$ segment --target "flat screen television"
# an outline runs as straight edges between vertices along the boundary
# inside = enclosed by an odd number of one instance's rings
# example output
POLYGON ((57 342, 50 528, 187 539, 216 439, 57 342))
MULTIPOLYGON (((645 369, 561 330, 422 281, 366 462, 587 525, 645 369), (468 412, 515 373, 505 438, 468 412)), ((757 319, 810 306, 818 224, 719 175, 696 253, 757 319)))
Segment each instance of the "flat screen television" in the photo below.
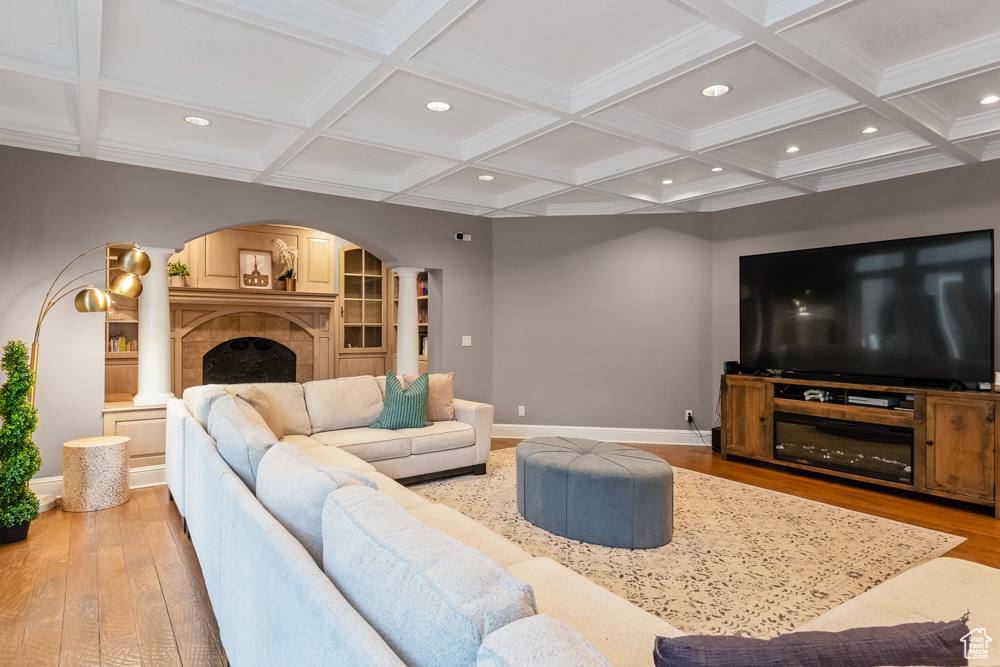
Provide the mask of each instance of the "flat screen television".
POLYGON ((900 385, 991 381, 993 370, 994 287, 993 230, 978 231, 747 256, 740 257, 740 364, 744 368, 814 376, 844 376, 848 379, 900 385))

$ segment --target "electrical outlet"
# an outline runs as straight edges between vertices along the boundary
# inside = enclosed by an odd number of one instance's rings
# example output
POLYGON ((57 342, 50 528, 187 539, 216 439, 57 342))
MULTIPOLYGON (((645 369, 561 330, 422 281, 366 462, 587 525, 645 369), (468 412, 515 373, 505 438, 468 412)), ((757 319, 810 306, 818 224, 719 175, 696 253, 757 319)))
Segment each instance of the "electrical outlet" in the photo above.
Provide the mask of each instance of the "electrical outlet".
POLYGON ((462 346, 467 347, 471 347, 472 345, 472 337, 470 336, 462 336, 462 346))
POLYGON ((693 422, 693 410, 689 409, 685 410, 685 421, 691 423, 689 422, 693 422))
POLYGON ((523 406, 518 406, 518 416, 520 417, 524 417, 525 415, 525 406, 521 405, 523 406))

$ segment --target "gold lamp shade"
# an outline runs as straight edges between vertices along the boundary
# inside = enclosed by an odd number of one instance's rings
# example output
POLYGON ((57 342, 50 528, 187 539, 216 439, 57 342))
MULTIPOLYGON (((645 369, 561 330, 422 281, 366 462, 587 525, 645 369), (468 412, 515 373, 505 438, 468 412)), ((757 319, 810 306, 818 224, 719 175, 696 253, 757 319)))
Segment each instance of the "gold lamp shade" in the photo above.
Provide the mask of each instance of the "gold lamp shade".
POLYGON ((111 300, 105 292, 93 286, 88 286, 77 294, 74 301, 76 309, 80 312, 101 312, 109 310, 111 304, 111 300))
POLYGON ((110 291, 120 295, 132 298, 136 298, 142 293, 143 287, 142 283, 137 275, 130 273, 122 273, 113 278, 110 285, 110 291))
MULTIPOLYGON (((121 254, 117 260, 117 268, 128 273, 139 276, 144 275, 148 272, 151 266, 151 262, 149 256, 137 246, 121 254)), ((125 294, 120 292, 118 294, 125 294)))

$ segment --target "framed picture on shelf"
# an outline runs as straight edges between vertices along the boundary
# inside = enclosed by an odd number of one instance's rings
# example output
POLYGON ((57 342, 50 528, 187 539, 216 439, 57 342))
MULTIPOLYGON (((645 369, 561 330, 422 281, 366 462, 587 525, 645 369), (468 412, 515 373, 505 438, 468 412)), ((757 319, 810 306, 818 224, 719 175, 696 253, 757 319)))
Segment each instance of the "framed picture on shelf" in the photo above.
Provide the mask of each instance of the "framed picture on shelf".
POLYGON ((239 259, 238 263, 239 271, 239 288, 254 290, 273 290, 272 257, 270 251, 239 249, 239 259))

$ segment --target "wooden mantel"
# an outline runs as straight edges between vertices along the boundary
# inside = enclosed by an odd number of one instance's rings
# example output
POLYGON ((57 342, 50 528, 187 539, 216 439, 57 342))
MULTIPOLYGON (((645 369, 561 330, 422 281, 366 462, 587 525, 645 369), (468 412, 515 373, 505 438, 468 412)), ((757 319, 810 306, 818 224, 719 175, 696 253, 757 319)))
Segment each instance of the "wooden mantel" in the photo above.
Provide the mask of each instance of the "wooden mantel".
POLYGON ((295 292, 268 290, 217 289, 188 287, 169 287, 169 300, 171 304, 203 306, 217 306, 223 304, 227 306, 274 306, 282 308, 332 308, 339 295, 330 293, 295 292))

